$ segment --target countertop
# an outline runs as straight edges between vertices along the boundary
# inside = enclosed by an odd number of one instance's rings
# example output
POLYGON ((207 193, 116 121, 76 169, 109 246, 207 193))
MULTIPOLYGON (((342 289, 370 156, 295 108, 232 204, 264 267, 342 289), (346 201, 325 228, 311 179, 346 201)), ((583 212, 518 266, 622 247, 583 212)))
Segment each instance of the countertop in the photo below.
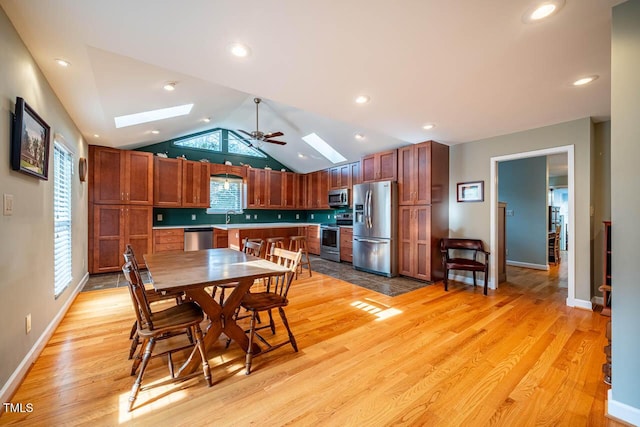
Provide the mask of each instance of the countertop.
POLYGON ((197 228, 214 228, 222 230, 237 229, 250 229, 273 228, 293 228, 311 226, 318 226, 321 224, 315 223, 308 223, 300 222, 296 223, 286 222, 278 222, 274 223, 254 223, 232 224, 209 224, 187 225, 156 226, 154 226, 153 229, 197 228))

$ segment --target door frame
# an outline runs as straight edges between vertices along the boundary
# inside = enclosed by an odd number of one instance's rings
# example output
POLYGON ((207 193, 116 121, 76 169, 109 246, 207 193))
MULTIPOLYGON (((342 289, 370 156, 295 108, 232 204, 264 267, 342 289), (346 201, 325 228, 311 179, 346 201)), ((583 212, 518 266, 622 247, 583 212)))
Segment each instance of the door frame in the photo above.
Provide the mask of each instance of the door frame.
POLYGON ((491 171, 490 182, 490 250, 494 255, 490 260, 490 283, 492 289, 498 289, 498 259, 497 255, 498 233, 498 162, 566 153, 568 165, 568 231, 569 235, 567 256, 568 268, 568 294, 566 302, 567 306, 575 307, 577 303, 575 296, 575 257, 574 253, 575 243, 575 178, 574 145, 563 146, 493 157, 490 160, 490 167, 491 171))

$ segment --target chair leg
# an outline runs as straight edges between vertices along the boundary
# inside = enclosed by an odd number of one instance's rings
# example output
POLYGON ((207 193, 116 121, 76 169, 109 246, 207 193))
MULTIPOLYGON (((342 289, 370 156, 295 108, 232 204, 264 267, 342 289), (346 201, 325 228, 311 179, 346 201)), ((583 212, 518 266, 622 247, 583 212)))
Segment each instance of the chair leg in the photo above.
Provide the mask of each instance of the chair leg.
POLYGON ((138 368, 143 358, 143 353, 145 350, 148 344, 148 339, 143 339, 142 343, 141 343, 139 352, 138 353, 135 357, 132 364, 131 374, 129 375, 133 376, 135 375, 138 368))
POLYGON ((212 387, 212 379, 210 369, 208 362, 208 358, 206 354, 206 351, 204 347, 202 330, 197 323, 193 328, 195 333, 194 334, 196 338, 196 344, 201 354, 203 371, 208 387, 212 387))
POLYGON ((253 341, 255 333, 256 311, 252 311, 251 316, 250 324, 249 335, 248 349, 246 355, 246 370, 245 374, 248 375, 250 374, 251 365, 252 361, 252 349, 253 341))
POLYGON ((275 334, 275 324, 273 320, 272 311, 270 310, 268 310, 269 318, 270 328, 272 332, 272 334, 275 334))
POLYGON ((138 376, 132 388, 131 393, 129 399, 128 411, 130 412, 132 409, 140 388, 141 386, 143 376, 151 356, 152 351, 155 346, 155 338, 150 338, 147 344, 138 376))
POLYGON ((291 344, 295 351, 296 352, 298 352, 298 349, 296 341, 294 336, 290 329, 284 310, 282 307, 278 307, 278 310, 284 325, 288 333, 289 339, 291 344))
POLYGON ((484 275, 484 295, 486 296, 488 293, 488 268, 485 268, 484 275))
POLYGON ((137 331, 137 319, 133 324, 131 329, 129 339, 132 340, 137 331))
POLYGON ((137 329, 136 327, 136 331, 131 339, 132 340, 128 359, 131 360, 135 354, 137 346, 141 343, 140 342, 139 337, 137 333, 137 329))
POLYGON ((444 275, 444 280, 443 278, 444 286, 444 290, 447 291, 448 291, 448 272, 449 270, 445 268, 444 275))
POLYGON ((474 289, 477 285, 476 271, 471 272, 473 273, 473 279, 474 289))

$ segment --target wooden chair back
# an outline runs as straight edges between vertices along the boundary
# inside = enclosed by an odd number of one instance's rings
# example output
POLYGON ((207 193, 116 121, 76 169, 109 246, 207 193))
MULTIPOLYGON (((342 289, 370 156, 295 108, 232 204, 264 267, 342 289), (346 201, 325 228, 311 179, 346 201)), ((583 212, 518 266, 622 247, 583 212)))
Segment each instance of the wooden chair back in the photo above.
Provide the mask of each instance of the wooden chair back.
POLYGON ((267 281, 267 292, 275 293, 286 299, 289 289, 302 256, 302 251, 295 252, 280 248, 274 247, 271 252, 271 261, 281 266, 285 266, 288 270, 284 275, 274 277, 267 281))
POLYGON ((444 256, 448 257, 448 250, 459 250, 473 251, 473 259, 477 261, 478 252, 485 253, 483 242, 478 239, 447 238, 443 238, 440 242, 441 251, 444 256))
POLYGON ((127 262, 132 262, 134 269, 139 271, 139 265, 136 258, 134 251, 131 245, 127 243, 125 251, 123 254, 125 260, 125 264, 127 262))
POLYGON ((122 268, 125 277, 127 281, 134 309, 139 327, 151 330, 153 330, 152 313, 149 302, 147 298, 144 286, 139 271, 131 261, 127 261, 122 268))
POLYGON ((248 239, 250 238, 245 238, 243 252, 250 255, 258 257, 260 257, 261 249, 262 251, 263 242, 261 239, 257 241, 254 241, 248 239))

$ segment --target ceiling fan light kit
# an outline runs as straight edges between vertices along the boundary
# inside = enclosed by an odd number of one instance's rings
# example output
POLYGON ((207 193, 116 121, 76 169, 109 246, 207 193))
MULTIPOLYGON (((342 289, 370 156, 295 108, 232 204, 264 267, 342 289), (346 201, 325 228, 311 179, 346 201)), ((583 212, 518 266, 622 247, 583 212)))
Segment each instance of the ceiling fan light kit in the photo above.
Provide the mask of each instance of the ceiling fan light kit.
POLYGON ((254 131, 250 132, 243 130, 239 129, 238 131, 250 137, 250 139, 244 139, 248 142, 250 147, 259 148, 265 143, 270 143, 280 145, 286 145, 286 142, 270 139, 277 137, 285 135, 281 132, 277 132, 265 133, 259 130, 259 105, 262 100, 258 97, 254 98, 254 102, 256 106, 256 127, 254 131))

